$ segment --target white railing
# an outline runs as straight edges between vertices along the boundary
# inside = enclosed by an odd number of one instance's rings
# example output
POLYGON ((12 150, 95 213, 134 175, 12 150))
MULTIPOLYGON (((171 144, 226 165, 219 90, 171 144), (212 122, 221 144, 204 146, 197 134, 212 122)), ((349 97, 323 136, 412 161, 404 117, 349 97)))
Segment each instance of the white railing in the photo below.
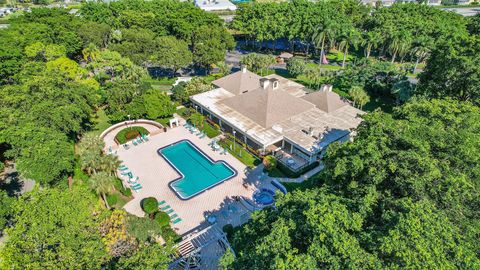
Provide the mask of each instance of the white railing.
POLYGON ((105 130, 100 134, 100 138, 102 139, 109 133, 113 130, 117 129, 118 127, 132 125, 130 126, 134 126, 137 124, 149 124, 157 127, 161 129, 165 128, 164 127, 163 125, 155 121, 144 119, 137 119, 135 120, 124 121, 113 125, 105 130))

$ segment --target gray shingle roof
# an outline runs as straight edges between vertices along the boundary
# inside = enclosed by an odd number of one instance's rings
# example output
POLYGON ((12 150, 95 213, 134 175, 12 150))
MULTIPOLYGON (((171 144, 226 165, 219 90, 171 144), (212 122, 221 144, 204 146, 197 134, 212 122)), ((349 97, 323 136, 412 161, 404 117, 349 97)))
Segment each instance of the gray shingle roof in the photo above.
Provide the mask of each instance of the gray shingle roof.
POLYGON ((266 89, 256 87, 257 89, 240 95, 223 100, 220 102, 249 118, 260 125, 266 128, 272 127, 275 124, 313 108, 315 108, 313 104, 299 98, 297 98, 279 89, 274 90, 271 86, 266 89))
POLYGON ((323 111, 329 113, 334 111, 344 106, 349 105, 349 103, 343 99, 337 94, 328 89, 324 89, 319 91, 308 94, 302 97, 305 100, 313 104, 318 108, 323 111))
POLYGON ((239 71, 226 76, 216 80, 211 83, 226 90, 236 95, 241 94, 245 92, 257 89, 259 86, 259 80, 263 77, 261 77, 256 74, 245 69, 239 71))

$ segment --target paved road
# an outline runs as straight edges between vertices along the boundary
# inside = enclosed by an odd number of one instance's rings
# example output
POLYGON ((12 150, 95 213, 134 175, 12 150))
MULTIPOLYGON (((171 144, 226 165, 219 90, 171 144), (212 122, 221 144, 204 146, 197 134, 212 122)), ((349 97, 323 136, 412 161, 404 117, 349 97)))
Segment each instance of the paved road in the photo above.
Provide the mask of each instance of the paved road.
POLYGON ((466 8, 445 8, 442 10, 450 11, 454 12, 463 16, 475 16, 475 15, 480 13, 480 7, 470 7, 466 8))

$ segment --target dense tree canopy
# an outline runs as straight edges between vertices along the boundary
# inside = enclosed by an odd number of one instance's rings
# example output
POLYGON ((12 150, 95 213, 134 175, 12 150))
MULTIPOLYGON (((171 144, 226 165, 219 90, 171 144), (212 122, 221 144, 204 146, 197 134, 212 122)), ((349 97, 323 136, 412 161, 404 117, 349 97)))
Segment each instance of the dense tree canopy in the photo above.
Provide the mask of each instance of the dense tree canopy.
POLYGON ((64 191, 52 189, 37 190, 25 195, 14 204, 14 226, 7 229, 8 239, 0 250, 1 259, 0 263, 1 269, 100 269, 102 264, 106 261, 107 257, 106 249, 100 239, 100 234, 96 227, 98 221, 94 215, 91 194, 85 189, 64 191))
MULTIPOLYGON (((223 59, 227 49, 233 48, 233 39, 223 26, 222 22, 215 14, 209 13, 197 8, 189 3, 170 0, 143 1, 139 0, 126 0, 124 1, 116 1, 111 3, 89 2, 83 5, 80 12, 86 20, 98 23, 97 27, 104 29, 104 24, 116 30, 112 34, 110 39, 112 44, 109 48, 116 51, 129 58, 137 64, 153 63, 165 67, 175 69, 185 66, 191 62, 189 54, 185 50, 185 43, 191 46, 194 63, 202 67, 209 69, 211 65, 223 59), (171 48, 167 55, 159 54, 158 49, 164 52, 171 48), (181 40, 176 44, 172 43, 172 37, 181 40), (184 57, 179 58, 179 54, 184 57)), ((94 40, 106 40, 98 37, 94 40)))
POLYGON ((453 36, 463 36, 467 34, 466 21, 461 16, 424 5, 413 4, 396 4, 391 7, 370 10, 358 1, 351 0, 345 1, 313 1, 296 0, 286 3, 264 3, 240 7, 234 20, 232 27, 240 31, 249 39, 260 42, 284 38, 290 41, 300 41, 306 44, 307 51, 311 43, 323 54, 325 48, 335 48, 344 49, 348 54, 348 48, 361 46, 367 57, 375 50, 378 55, 391 57, 392 61, 409 57, 415 61, 418 57, 417 51, 433 49, 438 41, 449 39, 453 36))
POLYGON ((427 96, 439 98, 444 97, 450 97, 465 101, 470 101, 480 106, 480 36, 475 35, 473 36, 446 41, 439 45, 432 53, 424 72, 420 76, 420 80, 419 91, 427 96))
POLYGON ((324 160, 325 169, 316 183, 323 186, 287 194, 278 198, 275 209, 269 209, 256 213, 251 221, 234 235, 234 245, 238 256, 235 263, 235 269, 380 269, 399 269, 403 268, 422 269, 454 268, 471 269, 480 267, 478 255, 480 247, 476 241, 480 232, 478 207, 480 199, 477 191, 480 183, 479 153, 480 145, 480 109, 470 104, 449 100, 421 100, 408 103, 395 111, 393 115, 377 112, 367 115, 358 130, 358 135, 353 143, 331 145, 324 160))

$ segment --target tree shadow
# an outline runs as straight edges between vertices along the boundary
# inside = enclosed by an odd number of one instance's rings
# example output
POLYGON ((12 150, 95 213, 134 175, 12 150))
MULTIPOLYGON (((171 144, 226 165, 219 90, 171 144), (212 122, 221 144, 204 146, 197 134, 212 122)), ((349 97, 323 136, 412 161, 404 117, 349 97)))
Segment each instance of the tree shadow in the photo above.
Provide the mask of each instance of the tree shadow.
POLYGON ((24 182, 23 181, 20 177, 19 173, 15 171, 11 172, 8 172, 3 175, 3 179, 0 182, 0 189, 6 191, 9 196, 18 196, 21 192, 24 186, 24 182))

